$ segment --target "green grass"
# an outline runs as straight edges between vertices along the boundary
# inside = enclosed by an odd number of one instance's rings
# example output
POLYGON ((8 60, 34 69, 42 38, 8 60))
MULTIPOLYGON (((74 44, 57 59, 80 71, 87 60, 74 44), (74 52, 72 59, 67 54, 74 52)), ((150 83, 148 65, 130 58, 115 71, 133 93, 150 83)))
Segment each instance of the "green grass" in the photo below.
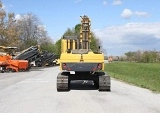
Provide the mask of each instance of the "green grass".
POLYGON ((105 70, 111 77, 122 80, 123 81, 136 85, 141 87, 149 89, 156 92, 160 92, 160 63, 141 63, 125 62, 114 62, 105 65, 105 70))

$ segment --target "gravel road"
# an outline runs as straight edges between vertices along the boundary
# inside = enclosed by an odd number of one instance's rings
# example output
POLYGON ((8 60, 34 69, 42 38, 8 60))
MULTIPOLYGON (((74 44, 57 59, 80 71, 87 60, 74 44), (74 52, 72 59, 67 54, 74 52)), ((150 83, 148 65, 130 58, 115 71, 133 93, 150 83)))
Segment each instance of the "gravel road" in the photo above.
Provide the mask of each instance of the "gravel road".
POLYGON ((10 73, 0 73, 0 113, 160 113, 160 94, 156 94, 146 89, 141 88, 121 82, 114 79, 111 80, 111 92, 99 92, 93 85, 92 81, 71 81, 71 90, 68 92, 57 92, 56 87, 56 78, 59 71, 59 67, 50 67, 52 68, 34 69, 28 72, 10 73))

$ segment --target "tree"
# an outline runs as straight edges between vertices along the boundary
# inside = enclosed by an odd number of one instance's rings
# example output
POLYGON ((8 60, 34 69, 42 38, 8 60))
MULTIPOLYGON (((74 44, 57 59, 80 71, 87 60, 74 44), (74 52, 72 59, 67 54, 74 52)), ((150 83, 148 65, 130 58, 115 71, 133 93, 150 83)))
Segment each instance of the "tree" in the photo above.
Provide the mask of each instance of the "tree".
POLYGON ((137 62, 141 62, 142 60, 142 51, 138 50, 135 52, 135 61, 137 62))
POLYGON ((20 18, 18 19, 17 20, 18 31, 20 32, 19 35, 19 41, 18 45, 21 51, 22 50, 23 50, 31 46, 37 45, 41 45, 40 46, 42 50, 46 49, 47 51, 52 52, 54 51, 54 44, 51 39, 48 35, 48 34, 44 25, 42 24, 41 23, 38 17, 35 15, 31 13, 26 14, 20 15, 20 18))
POLYGON ((132 52, 130 51, 124 54, 127 56, 128 61, 133 61, 134 60, 135 52, 132 52))
POLYGON ((1 1, 0 2, 0 44, 1 46, 4 42, 5 44, 5 33, 6 35, 5 30, 5 21, 6 13, 3 9, 3 7, 2 9, 3 5, 1 1))
POLYGON ((80 34, 81 24, 77 24, 75 27, 75 34, 78 35, 80 34))
POLYGON ((0 2, 0 45, 7 46, 16 46, 18 41, 18 37, 19 33, 16 28, 17 28, 16 23, 16 22, 15 18, 14 13, 5 13, 7 12, 3 9, 3 5, 1 1, 0 2))
POLYGON ((142 61, 145 63, 153 63, 158 61, 158 55, 156 51, 145 51, 142 56, 142 61))
POLYGON ((59 41, 56 41, 55 46, 55 52, 59 57, 61 53, 61 39, 57 40, 59 41))
POLYGON ((100 40, 92 31, 91 36, 91 40, 90 47, 92 51, 96 51, 95 52, 99 50, 99 47, 101 47, 101 50, 104 50, 102 51, 106 53, 105 49, 103 48, 100 40))
POLYGON ((75 29, 73 28, 74 29, 68 28, 64 34, 62 35, 65 36, 75 36, 75 29))
POLYGON ((153 50, 155 51, 143 51, 137 50, 139 51, 133 52, 130 51, 124 54, 127 56, 127 60, 129 61, 133 61, 146 63, 150 63, 159 62, 160 60, 159 61, 160 57, 160 52, 153 50))
POLYGON ((15 18, 14 13, 9 13, 8 16, 8 20, 7 24, 8 24, 6 27, 7 31, 6 29, 6 33, 7 45, 13 46, 17 46, 18 41, 19 39, 18 40, 19 33, 20 33, 17 29, 18 26, 17 26, 15 18))
POLYGON ((38 43, 38 39, 39 39, 41 34, 40 31, 39 26, 41 25, 39 20, 37 16, 31 13, 26 14, 20 16, 22 17, 17 21, 19 22, 17 22, 20 32, 19 38, 21 41, 21 48, 24 49, 34 45, 37 45, 38 43))
POLYGON ((55 45, 50 37, 44 37, 46 38, 41 38, 40 41, 41 42, 40 45, 40 50, 43 51, 45 50, 51 53, 55 53, 55 45))

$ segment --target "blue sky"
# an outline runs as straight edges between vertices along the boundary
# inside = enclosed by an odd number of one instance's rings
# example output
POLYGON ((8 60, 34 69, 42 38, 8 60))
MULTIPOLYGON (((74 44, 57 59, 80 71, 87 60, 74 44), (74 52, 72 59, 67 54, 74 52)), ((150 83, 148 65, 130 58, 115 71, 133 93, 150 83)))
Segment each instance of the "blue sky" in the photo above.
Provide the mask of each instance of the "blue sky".
POLYGON ((38 16, 42 23, 45 25, 49 35, 55 41, 59 39, 63 34, 67 28, 72 28, 80 22, 80 16, 84 15, 88 15, 91 19, 91 27, 95 34, 101 39, 103 46, 106 50, 109 55, 122 55, 126 52, 130 51, 145 50, 154 50, 160 51, 160 9, 159 11, 160 4, 160 0, 29 0, 25 1, 19 0, 2 0, 5 8, 8 12, 13 12, 17 15, 25 14, 28 13, 32 13, 38 16))

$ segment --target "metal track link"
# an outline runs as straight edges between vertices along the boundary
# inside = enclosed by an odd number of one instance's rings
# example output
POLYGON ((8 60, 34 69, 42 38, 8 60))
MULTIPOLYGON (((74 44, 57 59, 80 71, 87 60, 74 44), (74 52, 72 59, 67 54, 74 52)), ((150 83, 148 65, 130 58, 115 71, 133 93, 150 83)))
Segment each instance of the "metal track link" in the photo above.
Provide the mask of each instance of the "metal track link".
POLYGON ((66 75, 62 75, 62 73, 59 73, 57 77, 57 91, 69 91, 69 83, 68 76, 66 75))
POLYGON ((100 75, 99 78, 99 91, 111 91, 110 88, 110 76, 106 74, 104 75, 100 75))

